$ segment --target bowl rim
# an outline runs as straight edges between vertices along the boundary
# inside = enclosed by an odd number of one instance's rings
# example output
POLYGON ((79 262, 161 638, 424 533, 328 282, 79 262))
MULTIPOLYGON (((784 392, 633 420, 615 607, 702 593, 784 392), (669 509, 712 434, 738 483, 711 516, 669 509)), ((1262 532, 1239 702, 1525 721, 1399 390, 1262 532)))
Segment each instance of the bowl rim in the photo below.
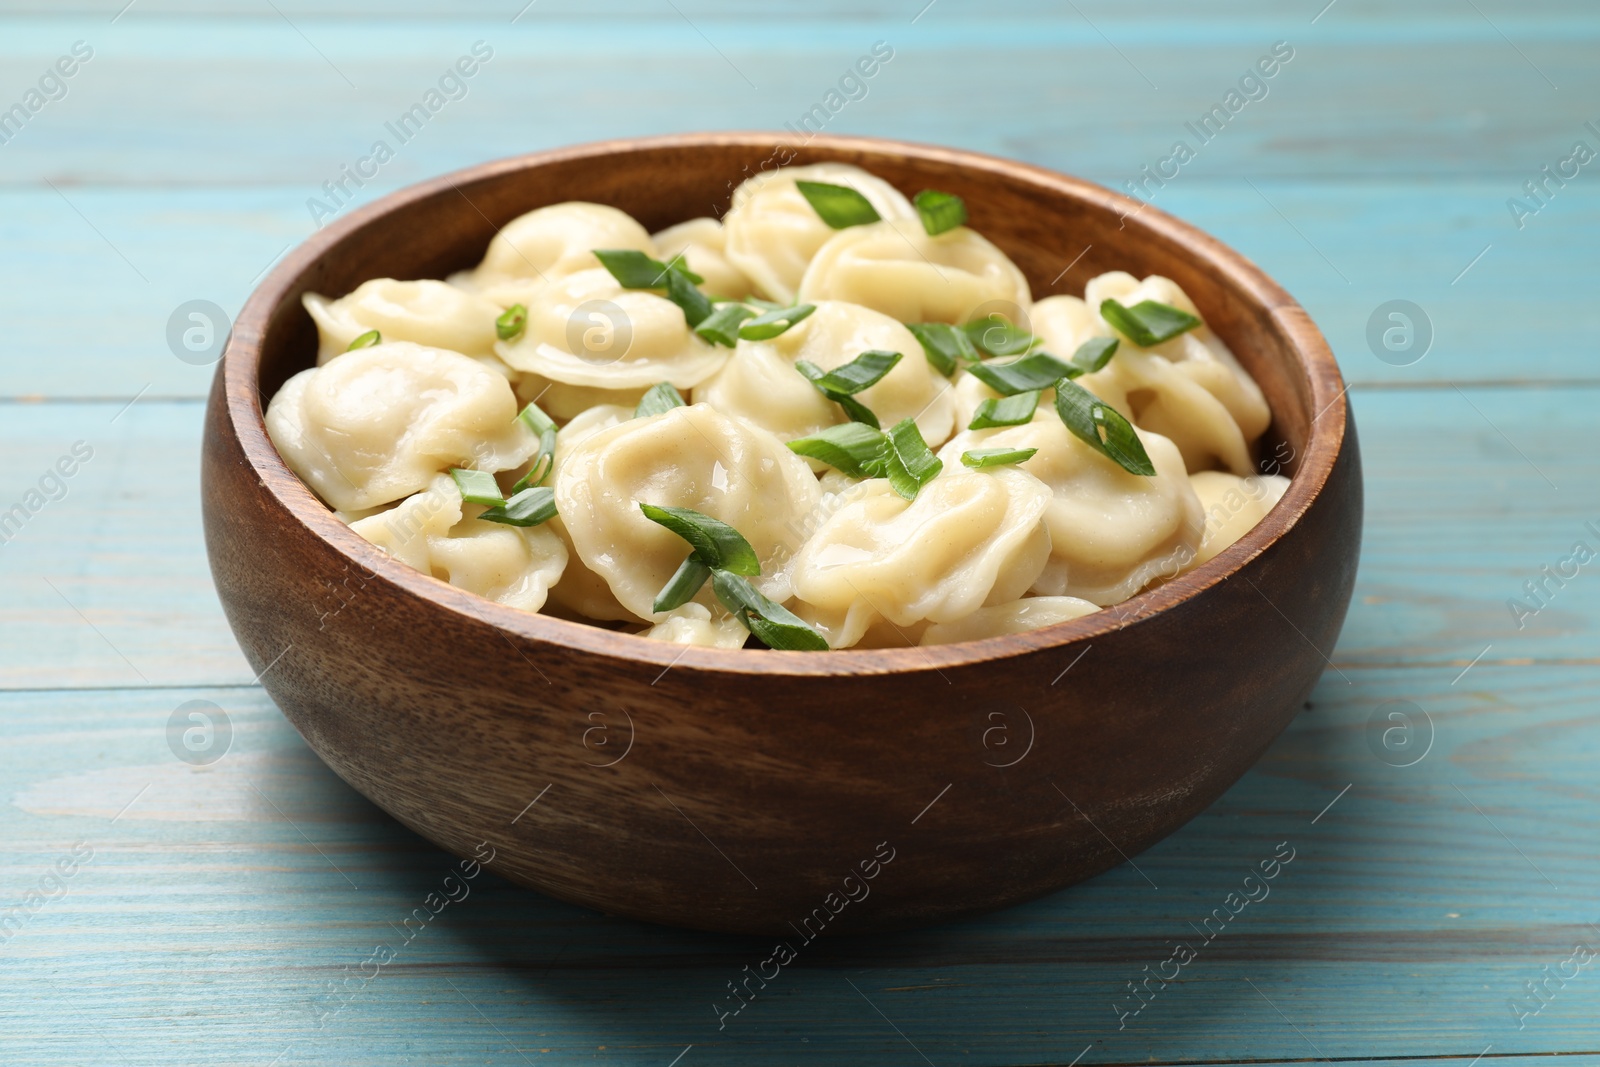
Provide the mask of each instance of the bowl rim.
POLYGON ((398 189, 321 227, 279 261, 253 291, 237 316, 217 371, 225 403, 228 428, 262 485, 307 531, 368 573, 440 608, 521 639, 664 670, 676 666, 720 674, 811 677, 939 672, 1090 641, 1185 603, 1233 577, 1297 525, 1324 488, 1343 449, 1348 413, 1347 392, 1329 344, 1298 303, 1249 259, 1203 231, 1149 204, 1092 182, 1038 166, 971 151, 875 137, 815 135, 803 142, 808 156, 839 152, 890 152, 1008 177, 1121 211, 1125 222, 1183 245, 1262 309, 1285 340, 1308 384, 1312 412, 1297 470, 1281 500, 1240 539, 1205 563, 1155 587, 1083 617, 1024 632, 940 645, 810 652, 712 648, 671 643, 507 606, 416 571, 352 532, 285 464, 266 432, 259 379, 261 344, 274 312, 317 260, 347 237, 400 208, 453 189, 465 199, 461 186, 548 164, 652 150, 723 146, 766 149, 792 142, 792 134, 730 130, 612 139, 534 152, 481 163, 398 189))

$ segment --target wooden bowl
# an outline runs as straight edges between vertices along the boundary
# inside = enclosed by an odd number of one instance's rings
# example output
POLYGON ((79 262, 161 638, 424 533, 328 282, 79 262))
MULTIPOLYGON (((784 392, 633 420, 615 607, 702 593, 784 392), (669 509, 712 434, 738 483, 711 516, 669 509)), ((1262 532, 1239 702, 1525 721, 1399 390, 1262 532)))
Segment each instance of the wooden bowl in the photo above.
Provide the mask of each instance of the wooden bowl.
POLYGON ((708 930, 779 934, 796 947, 817 934, 924 924, 1021 902, 1086 879, 1145 849, 1208 806, 1253 764, 1304 702, 1331 655, 1351 595, 1359 551, 1362 493, 1356 434, 1333 354, 1302 308, 1244 257, 1168 215, 1077 178, 968 152, 869 139, 718 133, 606 142, 489 163, 396 192, 321 229, 272 271, 240 313, 210 395, 202 466, 207 543, 215 581, 234 632, 265 687, 314 750, 352 786, 427 839, 520 883, 605 912, 708 930), (316 357, 316 331, 299 298, 307 290, 340 296, 371 277, 438 278, 477 262, 498 227, 535 207, 576 198, 616 205, 653 230, 692 217, 722 213, 736 184, 764 167, 831 160, 861 165, 909 194, 931 187, 964 196, 975 227, 1013 257, 1041 298, 1115 269, 1176 279, 1264 389, 1276 418, 1261 451, 1293 475, 1286 496, 1253 531, 1207 564, 1112 609, 1030 633, 928 648, 799 653, 688 648, 504 607, 407 568, 351 532, 286 468, 263 429, 263 401, 316 357))

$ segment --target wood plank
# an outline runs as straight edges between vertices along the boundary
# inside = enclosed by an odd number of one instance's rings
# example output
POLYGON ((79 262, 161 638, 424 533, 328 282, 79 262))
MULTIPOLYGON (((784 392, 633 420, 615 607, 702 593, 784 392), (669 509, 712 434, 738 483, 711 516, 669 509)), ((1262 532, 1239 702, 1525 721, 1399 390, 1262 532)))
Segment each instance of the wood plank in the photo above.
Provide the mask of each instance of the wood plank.
POLYGON ((176 1042, 214 1063, 450 1064, 580 1060, 665 1065, 692 1043, 686 1063, 749 1063, 823 1056, 836 1063, 1055 1063, 1273 1062, 1342 1057, 1509 1058, 1600 1048, 1599 988, 1585 970, 1519 1031, 1507 1001, 1583 942, 1594 946, 1596 795, 1593 787, 1594 667, 1477 667, 1461 686, 1450 669, 1358 670, 1349 686, 1332 675, 1257 768, 1200 818, 1135 861, 1085 885, 1001 914, 930 931, 800 946, 800 959, 720 1032, 712 1002, 771 946, 617 921, 517 890, 485 873, 462 900, 407 936, 400 923, 441 885, 452 864, 367 805, 319 763, 255 688, 0 694, 0 767, 12 790, 11 830, 0 843, 3 894, 19 897, 80 839, 95 856, 2 948, 12 980, 0 985, 0 1054, 7 1062, 169 1064, 176 1042), (173 759, 164 727, 176 706, 197 698, 225 708, 234 736, 226 757, 198 770, 173 759), (1391 699, 1412 700, 1430 716, 1434 745, 1417 765, 1392 767, 1367 747, 1368 724, 1391 699), (1295 852, 1268 894, 1207 945, 1194 930, 1281 841, 1295 852), (1113 1002, 1182 941, 1199 950, 1182 977, 1122 1029, 1113 1002), (318 998, 383 944, 399 953, 319 1028, 318 998))

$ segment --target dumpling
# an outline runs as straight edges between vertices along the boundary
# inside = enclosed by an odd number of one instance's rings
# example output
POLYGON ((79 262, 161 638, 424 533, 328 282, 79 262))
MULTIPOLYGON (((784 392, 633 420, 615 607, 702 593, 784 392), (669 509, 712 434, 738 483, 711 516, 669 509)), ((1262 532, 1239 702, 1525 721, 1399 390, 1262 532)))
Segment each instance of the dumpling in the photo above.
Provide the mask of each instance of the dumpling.
POLYGON ((791 583, 799 603, 792 610, 820 627, 832 647, 846 647, 859 639, 879 616, 901 629, 927 621, 949 622, 966 617, 982 606, 1017 600, 1040 574, 1050 556, 1050 534, 1041 520, 1052 499, 1050 489, 1031 474, 1012 468, 969 472, 957 463, 923 487, 913 502, 901 498, 882 478, 861 483, 803 546, 791 562, 791 583))
POLYGON ((497 355, 512 368, 564 384, 614 391, 641 390, 667 380, 681 390, 698 384, 720 369, 728 351, 703 340, 690 330, 681 307, 647 290, 625 290, 606 269, 581 271, 542 287, 529 307, 526 328, 515 340, 496 344, 497 355))
POLYGON ((451 282, 473 290, 506 307, 518 302, 527 304, 530 292, 543 285, 601 266, 593 250, 632 249, 654 256, 657 250, 645 228, 623 211, 611 206, 572 200, 531 211, 509 222, 492 238, 483 260, 474 270, 453 276, 451 282))
POLYGON ((661 260, 668 263, 681 255, 689 269, 706 280, 700 287, 709 297, 739 300, 751 296, 753 284, 726 256, 726 234, 723 224, 716 219, 704 217, 688 220, 653 235, 652 239, 661 260))
POLYGON ((1238 540, 1262 519, 1282 497, 1290 481, 1281 475, 1254 475, 1244 478, 1223 472, 1202 471, 1190 475, 1190 482, 1204 510, 1204 533, 1194 560, 1195 566, 1204 563, 1238 540))
POLYGON ((424 489, 439 472, 455 466, 494 472, 511 469, 528 460, 537 451, 538 439, 518 417, 517 400, 507 379, 460 353, 403 342, 388 342, 349 353, 290 378, 270 402, 265 418, 268 434, 287 464, 325 501, 339 511, 354 511, 394 501, 424 489))
POLYGON ((494 355, 497 319, 502 308, 485 298, 437 280, 402 281, 382 278, 369 280, 344 297, 332 300, 314 293, 304 293, 301 301, 319 329, 318 365, 346 352, 352 340, 376 328, 385 342, 405 341, 462 353, 480 361, 503 374, 510 374, 494 355))
POLYGON ((524 528, 478 520, 482 506, 464 504, 457 486, 448 474, 436 475, 428 489, 407 499, 393 509, 351 523, 351 529, 398 560, 450 584, 512 607, 536 613, 544 606, 549 588, 558 580, 567 563, 568 553, 560 538, 544 526, 524 528))
POLYGON ((975 640, 1032 630, 1079 618, 1101 609, 1089 601, 1067 596, 1029 596, 1012 602, 981 608, 961 620, 929 626, 922 634, 920 645, 930 645, 975 640))
POLYGON ((733 191, 730 209, 724 219, 726 259, 753 282, 760 295, 782 303, 792 303, 811 258, 836 232, 820 218, 796 185, 797 180, 847 186, 861 193, 884 219, 916 219, 915 209, 900 192, 883 180, 857 167, 836 163, 823 163, 805 166, 781 168, 753 176, 733 191))
POLYGON ((799 286, 800 301, 843 300, 872 308, 902 322, 939 322, 960 324, 995 313, 1019 325, 1032 301, 1026 277, 1002 251, 970 228, 958 227, 937 236, 928 235, 917 218, 900 218, 839 230, 814 255, 799 286))
POLYGON ((938 453, 947 470, 960 467, 961 453, 976 448, 1036 448, 1038 453, 1017 467, 1039 479, 1053 493, 1044 517, 1053 544, 1048 562, 1030 585, 1036 595, 1077 597, 1102 606, 1117 603, 1137 593, 1155 577, 1175 575, 1198 546, 1202 527, 1201 510, 1175 445, 1151 431, 1136 431, 1158 473, 1151 477, 1133 475, 1073 435, 1054 413, 1024 425, 964 432, 956 436, 938 453))
MULTIPOLYGON (((821 499, 817 481, 804 461, 769 432, 700 403, 646 418, 633 419, 590 436, 565 457, 555 474, 555 498, 565 529, 582 564, 604 580, 619 603, 641 619, 654 619, 653 600, 689 553, 686 541, 642 515, 640 503, 692 508, 735 527, 750 543, 762 564, 762 577, 751 579, 765 595, 780 603, 789 598, 787 578, 778 563, 798 544, 803 521, 821 499)), ((698 599, 710 599, 709 586, 698 599)))
POLYGON ((691 601, 663 615, 662 620, 640 635, 648 638, 683 645, 736 649, 744 647, 750 632, 732 615, 725 614, 718 618, 713 618, 712 613, 705 605, 691 601))
POLYGON ((931 448, 949 437, 954 427, 954 404, 950 384, 930 366, 916 337, 900 322, 867 308, 836 302, 822 302, 811 315, 776 338, 764 341, 739 341, 733 355, 716 375, 694 390, 693 399, 758 424, 787 442, 848 420, 840 406, 822 395, 795 367, 797 360, 805 359, 829 371, 872 349, 899 352, 903 357, 883 379, 854 397, 874 412, 884 429, 912 417, 931 448))
POLYGON ((556 382, 539 375, 511 371, 514 391, 522 405, 532 401, 559 423, 566 423, 597 407, 603 408, 624 407, 630 414, 648 390, 646 386, 629 389, 606 389, 556 382))

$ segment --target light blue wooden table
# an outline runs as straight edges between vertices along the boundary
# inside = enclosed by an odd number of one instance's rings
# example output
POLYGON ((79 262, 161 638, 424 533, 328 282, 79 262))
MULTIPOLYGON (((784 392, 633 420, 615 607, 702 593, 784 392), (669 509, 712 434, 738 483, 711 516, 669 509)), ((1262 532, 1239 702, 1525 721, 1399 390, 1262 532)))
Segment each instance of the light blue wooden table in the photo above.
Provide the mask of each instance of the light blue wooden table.
POLYGON ((0 899, 0 1012, 0 1062, 7 1064, 938 1064, 1274 1063, 1303 1060, 1600 1063, 1600 869, 1596 773, 1600 562, 1563 564, 1579 540, 1600 551, 1600 161, 1557 175, 1578 141, 1600 152, 1600 12, 1578 0, 1284 0, 1278 3, 977 0, 637 0, 472 0, 431 9, 418 0, 3 0, 0 4, 0 108, 24 104, 0 144, 0 512, 21 501, 34 514, 0 547, 0 899), (199 422, 212 369, 176 359, 165 338, 172 310, 198 298, 235 312, 261 274, 313 228, 307 204, 479 40, 493 56, 361 192, 358 199, 483 159, 602 137, 707 128, 777 128, 809 111, 878 40, 895 56, 826 128, 966 146, 1121 184, 1161 158, 1278 41, 1294 56, 1155 197, 1155 203, 1220 235, 1285 283, 1324 327, 1348 376, 1363 439, 1369 509, 1359 586, 1331 671, 1258 768, 1201 817, 1130 865, 1033 905, 943 929, 819 946, 720 1032, 712 1007, 757 946, 604 918, 484 876, 425 926, 405 924, 452 862, 383 816, 320 765, 255 683, 220 614, 204 560, 197 499, 199 422), (1280 877, 1136 1016, 1130 990, 1285 841, 1295 856, 1280 877), (176 758, 168 721, 195 699, 224 709, 232 735, 225 757, 198 767, 176 758), (1369 345, 1369 320, 1393 299, 1423 309, 1408 350, 1369 345), (399 954, 384 968, 361 967, 381 943, 399 954))

